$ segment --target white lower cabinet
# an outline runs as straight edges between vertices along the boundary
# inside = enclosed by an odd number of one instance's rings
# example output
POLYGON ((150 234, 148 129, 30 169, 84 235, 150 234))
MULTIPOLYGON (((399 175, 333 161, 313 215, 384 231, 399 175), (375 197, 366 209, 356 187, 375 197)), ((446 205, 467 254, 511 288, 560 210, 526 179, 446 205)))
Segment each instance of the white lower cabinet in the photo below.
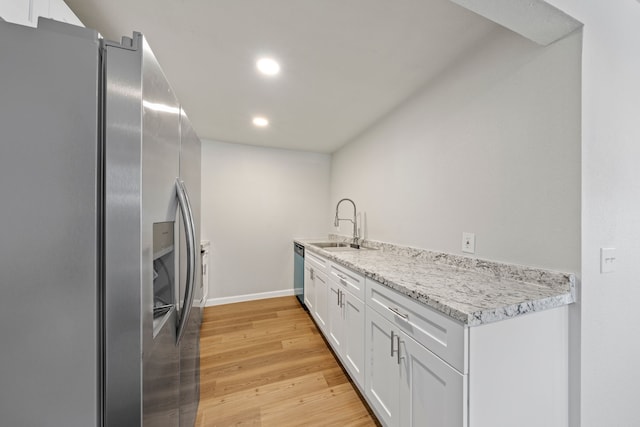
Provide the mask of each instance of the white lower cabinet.
POLYGON ((328 322, 328 280, 326 274, 311 263, 305 261, 304 296, 305 305, 315 320, 317 325, 324 334, 327 334, 328 322))
POLYGON ((365 367, 365 395, 369 403, 373 408, 381 422, 388 426, 396 426, 400 425, 399 409, 400 403, 399 387, 400 383, 400 367, 394 355, 394 347, 396 343, 395 336, 392 336, 391 324, 370 308, 366 307, 366 320, 367 324, 365 341, 367 360, 365 367))
POLYGON ((336 264, 317 254, 307 251, 305 257, 305 267, 304 298, 305 304, 320 330, 328 341, 344 367, 360 390, 364 391, 365 331, 365 305, 362 299, 352 294, 364 295, 364 286, 365 280, 363 276, 346 268, 336 264))
POLYGON ((567 427, 569 418, 568 310, 566 306, 534 313, 498 322, 469 327, 442 313, 388 287, 307 250, 305 261, 305 303, 321 331, 383 425, 406 427, 500 427, 504 426, 533 427, 567 427))
POLYGON ((365 326, 364 303, 354 296, 341 285, 330 279, 329 284, 328 332, 326 337, 352 378, 362 390, 364 385, 364 334, 365 326))
POLYGON ((500 426, 537 427, 566 427, 568 423, 568 359, 568 310, 566 306, 533 313, 498 322, 468 327, 377 282, 366 279, 366 337, 365 396, 382 423, 387 426, 456 427, 496 427, 500 426))
POLYGON ((364 391, 365 339, 365 304, 360 300, 348 292, 346 292, 344 300, 344 325, 345 337, 342 355, 347 369, 360 389, 364 391))
POLYGON ((400 373, 400 425, 416 427, 458 427, 466 425, 466 404, 467 398, 466 377, 454 369, 431 352, 401 331, 399 335, 400 373))
POLYGON ((328 288, 329 295, 328 320, 328 332, 327 337, 335 352, 339 354, 342 350, 344 339, 344 322, 342 298, 343 293, 342 288, 331 281, 328 288))
POLYGON ((322 332, 326 334, 328 329, 328 280, 326 274, 316 271, 314 275, 314 282, 315 304, 312 312, 315 319, 322 332))
POLYGON ((313 314, 315 307, 315 285, 313 267, 307 262, 305 262, 304 269, 304 299, 305 305, 309 311, 309 312, 313 314))
POLYGON ((367 306, 366 313, 367 319, 366 348, 368 356, 368 362, 366 367, 365 394, 368 400, 383 423, 388 426, 460 427, 466 425, 466 377, 451 367, 375 311, 367 306))
POLYGON ((328 308, 328 280, 326 272, 327 266, 327 260, 308 251, 305 256, 304 299, 307 308, 313 317, 322 332, 327 334, 328 308))

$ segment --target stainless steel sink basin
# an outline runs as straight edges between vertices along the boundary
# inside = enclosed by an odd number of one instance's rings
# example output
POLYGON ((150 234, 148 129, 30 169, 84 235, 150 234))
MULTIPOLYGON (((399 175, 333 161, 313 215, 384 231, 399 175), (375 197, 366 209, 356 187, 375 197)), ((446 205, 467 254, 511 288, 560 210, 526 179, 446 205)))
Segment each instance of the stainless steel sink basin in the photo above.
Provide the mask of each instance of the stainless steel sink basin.
POLYGON ((360 246, 352 246, 351 244, 344 242, 316 242, 314 243, 310 243, 310 245, 316 246, 321 248, 327 251, 333 252, 334 251, 353 251, 368 250, 372 250, 372 248, 368 248, 360 246))
POLYGON ((318 242, 314 243, 310 243, 310 245, 316 246, 324 249, 329 248, 336 248, 351 247, 350 244, 343 242, 318 242))
POLYGON ((357 248, 349 246, 339 246, 337 247, 330 247, 322 248, 325 250, 330 252, 334 252, 353 251, 359 251, 362 249, 368 249, 366 248, 357 248))

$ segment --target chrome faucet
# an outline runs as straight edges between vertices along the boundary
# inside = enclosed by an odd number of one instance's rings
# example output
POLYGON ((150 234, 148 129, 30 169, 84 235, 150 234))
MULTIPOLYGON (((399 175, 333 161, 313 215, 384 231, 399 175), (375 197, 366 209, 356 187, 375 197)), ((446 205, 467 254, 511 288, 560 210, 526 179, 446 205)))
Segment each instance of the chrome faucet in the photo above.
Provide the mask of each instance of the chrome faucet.
POLYGON ((334 226, 339 227, 339 221, 351 221, 353 224, 353 235, 351 247, 359 248, 358 240, 359 238, 357 228, 356 206, 352 199, 347 198, 343 198, 337 203, 335 217, 334 222, 334 226), (339 218, 339 205, 344 201, 349 201, 353 206, 354 213, 353 214, 353 220, 346 218, 339 218))

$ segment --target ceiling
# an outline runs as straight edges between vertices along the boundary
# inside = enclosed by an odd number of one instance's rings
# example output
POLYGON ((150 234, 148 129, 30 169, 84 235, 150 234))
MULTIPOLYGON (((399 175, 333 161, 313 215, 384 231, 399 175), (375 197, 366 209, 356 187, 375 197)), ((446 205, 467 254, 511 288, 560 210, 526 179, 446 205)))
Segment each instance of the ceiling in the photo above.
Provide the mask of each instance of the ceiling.
POLYGON ((89 0, 64 0, 86 26, 98 30, 106 39, 117 40, 138 30, 145 35, 200 137, 213 140, 329 153, 334 151, 370 127, 481 41, 497 25, 447 0, 89 0), (282 69, 278 76, 268 77, 256 72, 255 61, 265 54, 280 61, 282 69), (271 123, 264 128, 253 127, 251 120, 255 114, 267 117, 271 123))

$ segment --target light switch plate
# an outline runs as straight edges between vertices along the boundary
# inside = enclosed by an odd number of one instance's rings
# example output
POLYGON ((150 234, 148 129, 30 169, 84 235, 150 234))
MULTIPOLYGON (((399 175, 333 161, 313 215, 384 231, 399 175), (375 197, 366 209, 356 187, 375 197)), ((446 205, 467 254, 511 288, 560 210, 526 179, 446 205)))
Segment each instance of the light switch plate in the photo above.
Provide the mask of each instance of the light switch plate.
POLYGON ((471 254, 475 253, 475 234, 473 233, 467 232, 463 232, 462 235, 462 252, 467 253, 471 253, 471 254))
POLYGON ((616 248, 601 248, 600 253, 600 267, 601 273, 610 273, 615 271, 616 261, 616 248))

